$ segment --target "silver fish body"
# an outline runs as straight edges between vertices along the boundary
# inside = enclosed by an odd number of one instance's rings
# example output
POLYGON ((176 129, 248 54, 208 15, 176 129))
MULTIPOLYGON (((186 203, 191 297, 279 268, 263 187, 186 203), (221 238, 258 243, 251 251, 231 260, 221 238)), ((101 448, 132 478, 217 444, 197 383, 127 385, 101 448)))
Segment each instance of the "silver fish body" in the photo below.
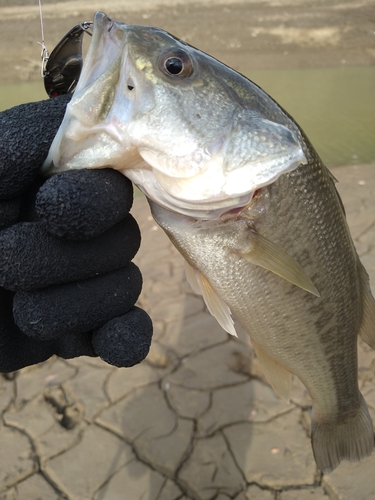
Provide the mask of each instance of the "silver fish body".
POLYGON ((289 399, 291 373, 297 375, 306 387, 313 401, 312 422, 312 445, 318 468, 329 473, 344 459, 358 460, 371 454, 374 446, 373 426, 364 400, 358 388, 357 365, 357 336, 375 348, 375 303, 369 288, 368 277, 359 260, 349 233, 343 208, 332 177, 296 123, 266 94, 254 84, 221 63, 160 30, 113 22, 99 12, 94 19, 94 35, 80 82, 44 166, 45 171, 53 173, 74 168, 99 168, 109 166, 120 170, 138 185, 149 199, 153 216, 186 260, 188 278, 194 290, 202 294, 210 311, 228 332, 236 334, 231 313, 248 333, 268 380, 282 398, 289 399))
POLYGON ((289 398, 291 372, 297 375, 306 387, 313 401, 312 434, 314 454, 319 467, 327 473, 334 469, 344 457, 354 460, 371 454, 373 447, 373 429, 366 405, 358 387, 357 374, 357 336, 363 320, 363 304, 369 296, 367 277, 353 247, 333 182, 327 170, 318 163, 302 167, 291 173, 285 175, 268 187, 269 205, 257 218, 248 219, 245 212, 240 217, 205 227, 204 223, 194 223, 184 215, 178 216, 151 202, 153 215, 191 266, 198 268, 249 334, 254 348, 269 381, 276 391, 285 399, 289 398), (242 256, 248 252, 254 231, 281 247, 300 263, 320 292, 319 298, 285 280, 272 272, 249 262, 242 256), (338 436, 346 436, 337 449, 335 440, 338 436))

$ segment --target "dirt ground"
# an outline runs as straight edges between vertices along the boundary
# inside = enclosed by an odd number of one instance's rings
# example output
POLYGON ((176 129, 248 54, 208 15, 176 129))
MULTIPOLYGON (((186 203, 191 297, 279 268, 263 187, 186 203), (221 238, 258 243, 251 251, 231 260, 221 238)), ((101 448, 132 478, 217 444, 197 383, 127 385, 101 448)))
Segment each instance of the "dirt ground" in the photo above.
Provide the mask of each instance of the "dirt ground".
MULTIPOLYGON (((374 65, 375 61, 375 0, 356 1, 344 0, 268 0, 264 1, 244 0, 236 2, 219 0, 213 0, 197 3, 186 0, 181 4, 172 0, 140 0, 136 1, 124 0, 89 1, 43 2, 45 41, 50 51, 68 30, 80 21, 92 19, 95 10, 103 10, 112 18, 132 24, 153 25, 163 28, 180 38, 216 57, 237 70, 297 68, 336 66, 374 65)), ((0 0, 0 85, 25 81, 34 81, 40 78, 40 48, 37 43, 42 38, 37 0, 0 0)))

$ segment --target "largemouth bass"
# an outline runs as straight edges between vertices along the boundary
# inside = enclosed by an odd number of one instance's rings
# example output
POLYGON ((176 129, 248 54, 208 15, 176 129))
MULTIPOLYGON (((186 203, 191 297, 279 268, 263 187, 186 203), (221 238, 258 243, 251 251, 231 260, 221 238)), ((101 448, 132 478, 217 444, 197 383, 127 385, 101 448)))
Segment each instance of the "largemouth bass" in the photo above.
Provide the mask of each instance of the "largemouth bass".
POLYGON ((365 402, 359 390, 357 372, 357 335, 375 349, 375 302, 370 291, 368 277, 359 260, 347 227, 344 210, 331 175, 300 128, 280 106, 254 83, 213 58, 157 28, 134 26, 112 21, 100 12, 94 18, 93 36, 80 80, 43 167, 47 175, 71 169, 114 167, 131 179, 147 196, 154 217, 186 260, 188 279, 195 291, 202 294, 208 308, 227 332, 236 334, 232 314, 248 333, 268 381, 282 398, 289 400, 291 374, 295 374, 306 387, 313 401, 311 437, 314 456, 319 469, 326 473, 334 470, 343 459, 358 460, 371 454, 374 446, 373 425, 365 402))

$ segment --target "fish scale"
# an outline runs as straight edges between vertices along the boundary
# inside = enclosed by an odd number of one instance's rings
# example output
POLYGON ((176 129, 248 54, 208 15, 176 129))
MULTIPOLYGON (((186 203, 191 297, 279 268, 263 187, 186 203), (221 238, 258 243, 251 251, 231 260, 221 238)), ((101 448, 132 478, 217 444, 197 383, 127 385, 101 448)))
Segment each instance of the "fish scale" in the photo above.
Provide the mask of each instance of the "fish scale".
POLYGON ((370 292, 368 276, 360 262, 349 232, 342 203, 334 185, 334 178, 322 163, 303 131, 279 105, 256 85, 217 60, 157 28, 128 25, 113 21, 101 12, 94 17, 93 35, 80 80, 43 167, 44 173, 51 174, 71 169, 112 167, 119 170, 137 185, 148 198, 153 216, 186 260, 187 277, 195 292, 201 293, 208 309, 227 332, 236 335, 232 314, 248 333, 266 377, 277 393, 288 402, 290 396, 291 374, 295 374, 306 387, 313 401, 311 432, 312 446, 317 465, 325 473, 331 472, 343 459, 360 460, 372 453, 374 445, 373 425, 365 402, 358 388, 357 335, 375 349, 375 302, 370 292))

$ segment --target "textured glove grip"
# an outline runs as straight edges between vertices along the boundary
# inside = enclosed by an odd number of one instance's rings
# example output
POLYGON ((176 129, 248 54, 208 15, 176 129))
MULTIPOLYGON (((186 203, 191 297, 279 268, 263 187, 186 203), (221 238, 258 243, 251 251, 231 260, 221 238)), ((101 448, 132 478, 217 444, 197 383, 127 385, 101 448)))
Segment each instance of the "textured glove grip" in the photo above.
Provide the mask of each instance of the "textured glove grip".
POLYGON ((140 234, 138 226, 134 218, 129 214, 126 218, 104 233, 88 241, 77 242, 57 238, 49 234, 44 228, 43 223, 20 223, 5 230, 0 233, 0 286, 13 291, 41 288, 51 285, 84 279, 123 267, 131 260, 139 249, 140 241, 140 234))

